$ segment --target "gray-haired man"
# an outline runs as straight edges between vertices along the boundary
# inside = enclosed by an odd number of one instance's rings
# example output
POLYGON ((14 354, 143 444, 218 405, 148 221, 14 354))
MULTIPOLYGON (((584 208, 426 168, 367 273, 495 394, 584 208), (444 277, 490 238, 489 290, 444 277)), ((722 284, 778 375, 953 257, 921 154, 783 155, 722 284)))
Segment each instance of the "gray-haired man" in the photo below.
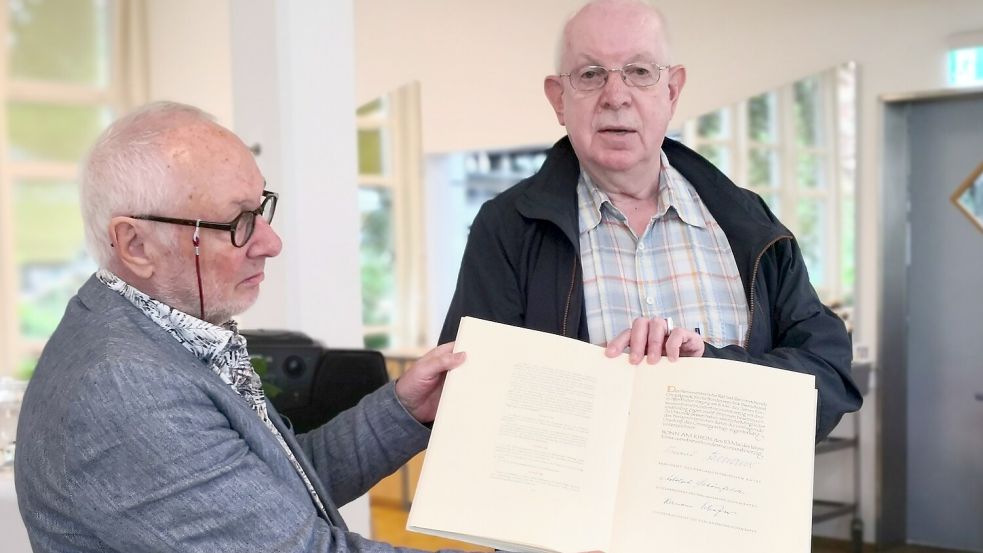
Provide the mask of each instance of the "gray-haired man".
POLYGON ((263 279, 265 261, 281 252, 281 240, 271 226, 278 196, 267 188, 250 152, 238 138, 195 107, 158 102, 115 122, 99 139, 86 163, 81 195, 88 240, 102 268, 77 292, 43 354, 22 403, 15 476, 19 505, 35 552, 264 551, 393 551, 393 547, 349 532, 335 507, 358 497, 425 447, 441 391, 445 373, 463 360, 446 345, 426 354, 395 383, 387 385, 317 430, 295 437, 264 397, 258 377, 250 366, 245 342, 229 319, 254 303, 263 279))

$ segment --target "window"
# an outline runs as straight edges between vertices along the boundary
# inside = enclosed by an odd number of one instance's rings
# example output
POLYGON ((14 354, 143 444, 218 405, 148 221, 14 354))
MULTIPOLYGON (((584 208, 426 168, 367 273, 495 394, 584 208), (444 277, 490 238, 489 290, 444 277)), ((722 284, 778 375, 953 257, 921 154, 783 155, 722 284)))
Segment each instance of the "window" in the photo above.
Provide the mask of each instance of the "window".
POLYGON ((542 145, 504 150, 467 150, 427 155, 428 207, 440 216, 428 218, 429 272, 429 289, 427 310, 430 315, 428 333, 431 342, 435 342, 439 336, 456 287, 458 274, 472 223, 483 203, 539 170, 546 158, 550 145, 542 145))
POLYGON ((361 218, 360 255, 362 294, 363 339, 365 347, 375 349, 413 348, 423 343, 423 236, 419 115, 419 87, 412 83, 357 109, 357 123, 359 190, 358 203, 361 218))
MULTIPOLYGON (((465 242, 470 225, 483 204, 522 180, 531 176, 539 170, 547 157, 548 147, 533 148, 498 151, 476 151, 456 155, 463 167, 463 178, 460 183, 464 190, 464 218, 467 222, 467 228, 463 229, 465 242)), ((454 270, 458 268, 459 262, 454 270)))
POLYGON ((856 80, 854 64, 848 64, 758 95, 684 123, 683 141, 706 157, 738 184, 758 193, 782 221, 796 235, 810 274, 810 280, 826 303, 852 306, 854 283, 854 189, 856 170, 856 80))
POLYGON ((86 254, 76 187, 79 162, 95 138, 113 118, 119 100, 118 50, 116 41, 121 5, 111 0, 9 0, 0 7, 0 21, 5 21, 3 46, 6 65, 0 73, 0 90, 4 96, 0 117, 0 225, 0 373, 28 377, 43 346, 61 317, 67 301, 96 267, 86 254))

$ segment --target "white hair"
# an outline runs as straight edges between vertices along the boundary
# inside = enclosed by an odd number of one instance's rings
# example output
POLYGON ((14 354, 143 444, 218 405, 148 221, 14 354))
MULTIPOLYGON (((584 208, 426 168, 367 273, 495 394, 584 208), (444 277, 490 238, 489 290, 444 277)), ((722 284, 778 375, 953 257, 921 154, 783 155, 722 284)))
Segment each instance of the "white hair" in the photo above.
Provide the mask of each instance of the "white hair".
POLYGON ((559 31, 554 49, 554 66, 556 74, 563 72, 563 57, 566 52, 567 30, 572 20, 588 7, 601 4, 618 3, 624 3, 635 4, 651 11, 658 19, 661 25, 661 37, 664 43, 667 60, 655 60, 660 63, 669 63, 670 43, 667 23, 664 14, 648 0, 590 0, 583 3, 579 8, 568 15, 559 31))
MULTIPOLYGON (((179 126, 194 123, 216 123, 213 116, 195 107, 179 103, 162 101, 148 104, 132 112, 113 123, 99 136, 83 164, 80 182, 80 202, 88 249, 101 267, 107 268, 113 256, 108 230, 112 217, 159 213, 172 199, 168 178, 168 165, 164 150, 167 132, 179 126)), ((162 228, 158 231, 165 242, 168 238, 176 240, 177 229, 162 228)))

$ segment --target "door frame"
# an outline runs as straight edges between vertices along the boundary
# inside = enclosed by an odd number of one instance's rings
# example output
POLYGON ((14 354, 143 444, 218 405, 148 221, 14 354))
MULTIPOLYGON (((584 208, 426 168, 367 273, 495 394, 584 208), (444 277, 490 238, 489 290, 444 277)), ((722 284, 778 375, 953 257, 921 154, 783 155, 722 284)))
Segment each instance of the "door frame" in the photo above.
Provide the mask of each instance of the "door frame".
POLYGON ((883 130, 882 167, 879 256, 881 263, 879 279, 878 354, 879 376, 877 389, 876 464, 879 468, 876 485, 876 544, 881 545, 903 544, 908 542, 907 515, 907 431, 908 364, 907 353, 908 325, 908 266, 910 262, 910 162, 908 138, 908 117, 912 104, 950 99, 971 99, 983 97, 983 87, 880 96, 883 130))

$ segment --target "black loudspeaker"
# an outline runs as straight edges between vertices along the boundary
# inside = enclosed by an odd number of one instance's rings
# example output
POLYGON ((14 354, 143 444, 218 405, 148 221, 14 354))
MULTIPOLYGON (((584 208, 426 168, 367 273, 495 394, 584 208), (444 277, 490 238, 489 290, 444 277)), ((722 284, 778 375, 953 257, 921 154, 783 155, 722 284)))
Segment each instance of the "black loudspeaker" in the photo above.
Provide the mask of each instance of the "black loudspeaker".
POLYGON ((318 427, 343 411, 357 404, 360 399, 388 382, 389 378, 384 357, 380 352, 371 350, 327 349, 318 342, 299 332, 276 330, 245 330, 240 332, 246 339, 251 359, 261 377, 270 400, 279 412, 290 420, 295 433, 302 433, 318 427))

